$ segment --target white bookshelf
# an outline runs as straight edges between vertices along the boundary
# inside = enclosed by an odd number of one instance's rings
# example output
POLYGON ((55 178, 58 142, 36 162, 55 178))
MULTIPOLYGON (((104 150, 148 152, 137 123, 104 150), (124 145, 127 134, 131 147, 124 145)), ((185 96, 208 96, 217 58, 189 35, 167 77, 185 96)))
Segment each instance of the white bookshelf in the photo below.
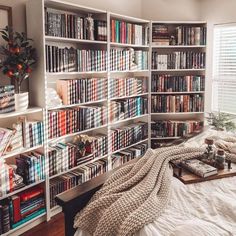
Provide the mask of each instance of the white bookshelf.
MULTIPOLYGON (((206 52, 206 45, 193 45, 195 44, 189 45, 158 45, 158 43, 154 42, 152 38, 153 34, 152 30, 154 25, 161 25, 168 26, 169 36, 174 34, 176 26, 188 26, 192 27, 193 26, 202 26, 206 27, 207 23, 204 21, 151 21, 150 26, 151 31, 150 36, 150 53, 155 52, 158 54, 166 54, 177 51, 184 52, 192 51, 195 52, 206 52)), ((150 117, 151 121, 166 121, 171 120, 175 121, 196 120, 204 121, 204 111, 200 112, 155 112, 157 113, 151 112, 150 117)), ((205 72, 206 64, 205 68, 183 69, 155 69, 151 68, 150 77, 153 75, 160 75, 183 76, 189 76, 193 75, 205 76, 205 72)), ((190 91, 160 92, 156 92, 151 90, 150 95, 190 95, 199 94, 205 97, 205 91, 190 91)), ((166 141, 181 138, 177 136, 173 137, 153 137, 152 135, 151 140, 156 141, 166 141)), ((152 78, 150 82, 151 85, 152 78)), ((152 87, 150 84, 150 89, 152 87)), ((152 64, 152 61, 149 62, 152 64)))
MULTIPOLYGON (((45 132, 44 145, 28 149, 22 149, 7 154, 4 159, 13 158, 22 153, 42 148, 46 156, 47 162, 49 162, 47 153, 49 149, 50 144, 60 141, 71 141, 76 135, 83 134, 93 134, 100 133, 108 135, 108 153, 104 156, 97 157, 88 162, 89 164, 101 159, 107 159, 109 170, 112 168, 111 155, 127 149, 139 144, 147 143, 150 148, 151 142, 151 121, 153 117, 163 120, 173 116, 183 119, 196 116, 200 117, 204 117, 204 112, 182 113, 151 113, 151 94, 164 94, 162 93, 151 93, 151 75, 154 73, 170 73, 172 74, 179 73, 183 74, 188 73, 205 73, 205 69, 171 70, 152 70, 151 65, 151 54, 153 50, 167 50, 184 49, 205 50, 205 46, 200 46, 196 45, 190 46, 159 46, 151 44, 152 34, 151 29, 153 23, 159 23, 146 20, 114 13, 70 3, 60 0, 29 0, 26 5, 27 19, 27 31, 28 37, 34 39, 34 46, 37 48, 38 58, 37 68, 33 70, 33 79, 29 81, 30 91, 30 102, 36 106, 31 108, 24 112, 16 112, 0 115, 0 118, 10 118, 26 114, 28 116, 40 117, 44 120, 45 132), (148 104, 148 113, 143 115, 138 116, 112 122, 108 119, 108 123, 98 127, 69 134, 64 135, 60 137, 48 139, 48 126, 47 115, 49 111, 74 107, 83 105, 105 104, 108 109, 108 118, 111 112, 110 107, 111 102, 136 97, 147 97, 149 101, 148 104), (71 38, 49 36, 45 35, 44 7, 54 8, 58 10, 77 14, 86 15, 90 13, 97 15, 101 19, 107 21, 107 41, 84 40, 71 38), (62 72, 50 73, 46 71, 46 53, 45 44, 56 45, 64 45, 97 49, 104 49, 108 51, 107 70, 105 71, 71 72, 62 72), (49 86, 54 88, 55 84, 58 79, 93 78, 107 78, 108 84, 108 89, 107 98, 100 100, 83 103, 53 107, 47 107, 47 98, 46 90, 49 86), (149 45, 141 45, 111 42, 110 31, 111 33, 111 20, 114 19, 149 26, 149 45), (148 62, 148 68, 143 70, 110 71, 110 50, 114 48, 122 49, 131 48, 138 50, 146 51, 149 53, 148 62), (139 122, 140 121, 148 123, 148 137, 140 141, 115 151, 111 151, 111 133, 112 129, 139 122), (133 94, 129 96, 115 97, 110 96, 109 91, 111 87, 111 81, 115 78, 133 78, 136 77, 143 77, 143 79, 148 79, 148 91, 140 94, 133 94)), ((39 216, 4 235, 11 235, 16 236, 28 230, 34 226, 46 220, 50 220, 57 213, 61 212, 61 208, 57 206, 50 209, 50 181, 57 177, 79 168, 87 163, 85 163, 52 176, 47 173, 45 180, 25 187, 7 195, 1 198, 8 197, 39 184, 44 186, 45 190, 46 206, 46 213, 39 216)), ((205 22, 163 22, 174 24, 205 24, 205 22)), ((158 137, 155 139, 174 139, 179 137, 158 137)), ((192 94, 193 92, 181 92, 181 94, 192 94)), ((204 91, 197 91, 196 93, 200 93, 204 94, 204 91)), ((178 93, 167 93, 170 94, 180 94, 178 93)))

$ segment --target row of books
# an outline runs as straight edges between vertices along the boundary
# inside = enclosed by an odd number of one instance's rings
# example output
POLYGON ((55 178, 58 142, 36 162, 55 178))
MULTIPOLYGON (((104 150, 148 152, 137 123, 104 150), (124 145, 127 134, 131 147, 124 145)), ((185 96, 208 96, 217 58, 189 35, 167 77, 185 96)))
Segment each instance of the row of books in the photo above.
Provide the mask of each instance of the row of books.
POLYGON ((151 124, 151 136, 154 137, 179 137, 201 130, 203 127, 203 123, 202 121, 190 120, 183 121, 171 120, 165 121, 159 120, 161 121, 152 121, 151 124))
POLYGON ((137 98, 123 99, 125 100, 112 101, 110 104, 110 121, 113 122, 121 120, 138 116, 149 113, 148 112, 148 98, 142 97, 135 97, 137 98))
POLYGON ((113 71, 119 71, 138 70, 147 70, 148 68, 148 51, 136 50, 130 48, 128 49, 111 49, 110 52, 110 70, 113 71))
POLYGON ((111 139, 112 137, 111 146, 111 151, 114 152, 122 148, 124 148, 143 140, 147 138, 148 136, 148 124, 143 122, 137 122, 139 123, 132 124, 111 130, 111 139))
POLYGON ((54 9, 49 8, 45 8, 45 34, 50 36, 61 37, 81 39, 90 40, 94 40, 107 41, 107 22, 100 20, 95 20, 90 14, 86 17, 82 17, 75 14, 64 13, 64 12, 54 9))
POLYGON ((110 94, 110 98, 123 97, 142 94, 148 92, 148 82, 147 77, 137 77, 135 78, 112 78, 111 80, 109 94, 110 94))
POLYGON ((48 112, 48 122, 49 126, 48 130, 49 138, 53 138, 60 137, 64 135, 73 133, 93 128, 101 126, 107 124, 107 107, 100 105, 96 105, 98 106, 83 106, 67 109, 62 109, 51 111, 48 112))
POLYGON ((120 152, 116 153, 111 156, 112 164, 112 169, 116 168, 135 158, 142 157, 146 152, 148 147, 147 143, 143 143, 132 147, 120 152))
POLYGON ((204 91, 205 87, 205 76, 198 76, 192 75, 182 76, 162 75, 153 74, 151 80, 152 93, 153 92, 183 92, 200 91, 204 91))
POLYGON ((191 26, 192 27, 186 26, 180 26, 176 27, 176 44, 179 45, 206 45, 206 34, 207 32, 206 27, 198 27, 200 26, 195 27, 191 26))
POLYGON ((151 99, 151 111, 154 113, 158 113, 158 112, 162 113, 169 112, 203 112, 204 110, 204 96, 200 94, 193 94, 189 95, 164 95, 152 96, 151 99))
POLYGON ((15 111, 15 92, 14 85, 6 85, 4 86, 0 86, 0 114, 11 112, 15 111))
POLYGON ((59 95, 62 100, 63 104, 66 105, 82 103, 86 103, 86 102, 102 100, 107 98, 107 78, 83 78, 81 79, 74 79, 70 80, 66 79, 61 79, 56 81, 57 94, 59 95))
POLYGON ((76 137, 74 142, 64 143, 65 142, 60 142, 49 147, 48 158, 49 156, 49 177, 63 172, 90 161, 95 158, 105 156, 107 153, 107 144, 108 140, 106 135, 98 134, 93 136, 84 135, 80 135, 76 137))
POLYGON ((179 26, 175 27, 162 24, 154 24, 152 30, 152 40, 153 44, 158 45, 206 45, 206 27, 202 26, 179 26))
POLYGON ((111 22, 111 42, 120 43, 130 44, 143 45, 147 45, 148 43, 148 26, 146 25, 142 25, 134 24, 123 21, 112 19, 111 22))
POLYGON ((55 73, 56 72, 75 72, 98 71, 106 71, 107 67, 106 68, 107 62, 107 50, 93 50, 77 49, 72 47, 68 48, 69 47, 61 48, 57 46, 46 45, 46 71, 55 73))
POLYGON ((28 120, 28 118, 23 116, 18 118, 16 122, 14 123, 13 124, 11 128, 0 128, 0 157, 10 152, 14 151, 18 149, 35 147, 36 146, 42 145, 44 136, 44 131, 43 122, 41 121, 36 121, 38 120, 32 121, 28 120))
POLYGON ((15 165, 8 164, 1 161, 0 164, 0 197, 4 197, 4 196, 17 190, 28 185, 38 182, 45 179, 46 171, 46 162, 45 157, 42 153, 38 152, 34 151, 36 152, 25 153, 20 155, 15 158, 15 165))
POLYGON ((178 51, 167 54, 161 54, 158 52, 152 52, 152 69, 166 70, 167 69, 204 69, 205 67, 205 52, 196 52, 190 51, 182 52, 178 51))
POLYGON ((23 179, 23 184, 28 185, 45 179, 46 175, 46 160, 44 155, 40 152, 34 151, 35 152, 26 153, 19 155, 21 156, 16 157, 16 167, 17 165, 16 173, 22 177, 23 179))
POLYGON ((19 194, 13 196, 7 199, 0 201, 0 234, 3 234, 8 232, 12 229, 14 229, 25 223, 46 212, 45 205, 44 192, 43 188, 42 188, 38 186, 38 187, 33 188, 25 191, 19 194))
POLYGON ((95 177, 108 171, 108 161, 105 159, 103 159, 90 164, 85 165, 76 170, 70 172, 59 177, 53 178, 50 182, 50 206, 51 208, 57 205, 55 198, 56 195, 70 189, 95 177))

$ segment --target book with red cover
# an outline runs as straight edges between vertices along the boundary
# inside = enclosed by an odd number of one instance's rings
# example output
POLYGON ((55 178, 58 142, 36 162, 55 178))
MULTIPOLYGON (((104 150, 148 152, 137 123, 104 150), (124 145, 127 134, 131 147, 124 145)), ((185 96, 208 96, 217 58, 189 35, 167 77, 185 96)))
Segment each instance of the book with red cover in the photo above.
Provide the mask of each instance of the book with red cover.
POLYGON ((11 197, 12 201, 13 209, 13 223, 16 223, 21 220, 20 204, 20 197, 17 195, 15 195, 11 197))
POLYGON ((34 198, 44 193, 44 192, 43 188, 39 187, 37 187, 32 189, 31 189, 20 194, 19 194, 21 202, 24 202, 34 198))

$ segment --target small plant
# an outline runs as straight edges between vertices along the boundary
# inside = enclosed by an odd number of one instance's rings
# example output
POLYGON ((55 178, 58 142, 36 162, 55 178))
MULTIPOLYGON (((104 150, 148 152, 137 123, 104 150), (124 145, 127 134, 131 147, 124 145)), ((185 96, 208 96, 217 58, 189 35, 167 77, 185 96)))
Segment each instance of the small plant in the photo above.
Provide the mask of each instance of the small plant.
POLYGON ((236 129, 236 125, 232 120, 232 119, 231 115, 226 113, 220 112, 212 113, 214 112, 210 113, 209 112, 209 117, 206 118, 208 122, 208 124, 214 127, 215 127, 216 130, 221 130, 232 131, 236 129))
POLYGON ((21 85, 24 80, 28 79, 32 70, 32 66, 36 61, 36 50, 30 45, 31 39, 27 38, 26 34, 22 33, 14 32, 7 27, 1 30, 0 31, 2 38, 6 41, 6 45, 2 46, 0 50, 0 54, 2 55, 2 59, 0 62, 0 68, 4 74, 9 78, 15 83, 15 87, 16 93, 21 93, 21 85))

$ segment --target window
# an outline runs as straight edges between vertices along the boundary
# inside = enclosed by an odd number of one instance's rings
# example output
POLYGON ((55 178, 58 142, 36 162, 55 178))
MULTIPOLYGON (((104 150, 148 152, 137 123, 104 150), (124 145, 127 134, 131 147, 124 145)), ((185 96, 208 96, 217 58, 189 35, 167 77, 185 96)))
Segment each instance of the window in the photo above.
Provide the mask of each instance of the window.
POLYGON ((219 25, 215 26, 214 31, 214 40, 213 73, 213 111, 219 111, 234 114, 236 114, 236 24, 230 24, 228 25, 219 25))

